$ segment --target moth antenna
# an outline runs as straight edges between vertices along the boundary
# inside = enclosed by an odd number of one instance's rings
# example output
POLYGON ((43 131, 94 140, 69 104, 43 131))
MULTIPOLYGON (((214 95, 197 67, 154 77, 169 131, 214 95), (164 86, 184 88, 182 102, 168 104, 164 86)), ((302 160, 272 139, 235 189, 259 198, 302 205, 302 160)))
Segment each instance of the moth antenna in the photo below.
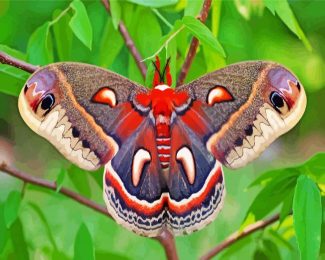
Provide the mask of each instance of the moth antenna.
POLYGON ((169 67, 170 60, 170 56, 167 60, 163 73, 162 77, 164 80, 166 74, 166 82, 168 86, 171 86, 172 84, 172 78, 170 72, 170 65, 169 67))
POLYGON ((155 71, 153 81, 153 87, 154 87, 160 84, 161 82, 161 77, 162 79, 160 72, 160 61, 158 56, 156 56, 156 61, 154 62, 152 62, 155 68, 155 71))

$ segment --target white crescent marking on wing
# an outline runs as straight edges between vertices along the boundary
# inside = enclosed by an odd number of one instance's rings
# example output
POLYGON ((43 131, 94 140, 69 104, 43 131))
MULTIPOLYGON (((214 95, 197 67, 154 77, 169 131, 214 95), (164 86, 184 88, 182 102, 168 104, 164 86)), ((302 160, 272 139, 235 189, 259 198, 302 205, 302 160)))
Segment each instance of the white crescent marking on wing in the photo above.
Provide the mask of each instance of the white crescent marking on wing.
POLYGON ((139 149, 134 156, 133 160, 132 169, 132 182, 134 186, 137 186, 139 183, 143 168, 143 167, 145 163, 150 161, 151 160, 151 156, 149 152, 147 150, 143 149, 139 149))
POLYGON ((176 155, 176 159, 182 162, 186 174, 189 182, 191 184, 193 184, 195 179, 195 165, 193 155, 191 151, 186 147, 181 147, 183 148, 179 149, 176 155))
POLYGON ((222 96, 222 90, 219 88, 217 87, 212 90, 210 92, 208 96, 208 104, 211 105, 213 104, 213 99, 218 96, 222 96))
POLYGON ((104 90, 103 95, 106 98, 110 100, 113 107, 116 106, 116 98, 115 93, 111 90, 107 88, 107 89, 104 90))

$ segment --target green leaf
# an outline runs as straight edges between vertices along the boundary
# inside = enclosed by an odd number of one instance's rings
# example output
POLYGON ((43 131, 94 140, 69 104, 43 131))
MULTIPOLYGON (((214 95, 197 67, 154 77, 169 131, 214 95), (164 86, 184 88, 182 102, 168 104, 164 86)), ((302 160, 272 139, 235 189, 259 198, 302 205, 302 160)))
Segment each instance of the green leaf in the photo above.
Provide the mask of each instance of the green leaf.
POLYGON ((308 175, 311 178, 316 182, 318 183, 325 184, 325 153, 318 153, 308 160, 302 165, 299 167, 301 171, 308 175))
POLYGON ((54 237, 53 237, 49 223, 46 218, 40 207, 36 204, 32 202, 29 202, 28 204, 35 212, 38 215, 39 219, 40 220, 35 220, 40 226, 41 224, 44 226, 46 234, 48 239, 51 243, 54 249, 57 249, 57 246, 54 237))
POLYGON ((294 190, 292 190, 285 198, 283 202, 282 207, 280 213, 280 220, 279 218, 280 224, 281 224, 287 216, 291 213, 292 209, 293 198, 294 194, 294 190))
POLYGON ((23 229, 23 227, 21 222, 18 218, 13 224, 11 228, 10 229, 10 233, 13 246, 14 250, 15 259, 27 260, 31 258, 29 258, 28 249, 25 236, 23 229))
POLYGON ((109 252, 96 251, 95 254, 95 259, 98 260, 125 260, 132 259, 123 255, 109 252))
POLYGON ((254 241, 253 236, 247 236, 242 239, 239 240, 228 247, 226 249, 222 255, 220 256, 220 260, 237 259, 238 252, 240 252, 244 250, 242 249, 249 247, 249 245, 254 243, 254 241))
POLYGON ((277 180, 289 178, 293 176, 297 176, 301 174, 305 174, 312 178, 316 182, 325 184, 325 163, 324 165, 325 157, 325 153, 317 153, 310 158, 306 161, 296 166, 273 170, 267 172, 263 174, 251 183, 248 187, 249 188, 259 185, 266 185, 273 180, 277 179, 277 180))
POLYGON ((8 228, 12 227, 11 226, 17 218, 18 217, 18 213, 21 200, 21 193, 17 191, 13 191, 9 194, 4 206, 4 217, 7 229, 8 228))
MULTIPOLYGON (((160 25, 158 20, 155 14, 150 9, 142 7, 138 7, 135 14, 133 16, 135 20, 139 20, 137 24, 132 24, 130 27, 130 32, 133 32, 132 36, 141 54, 145 57, 153 53, 159 46, 159 41, 162 37, 162 33, 160 25), (145 30, 142 29, 145 28, 145 30)), ((129 55, 129 69, 128 67, 129 78, 140 83, 144 82, 143 81, 142 77, 138 68, 134 60, 133 56, 129 55)))
POLYGON ((54 250, 51 256, 53 257, 50 259, 56 259, 65 260, 69 260, 72 258, 68 256, 67 253, 68 252, 61 252, 57 250, 54 250))
POLYGON ((274 16, 276 12, 280 18, 292 32, 296 34, 300 40, 304 43, 305 47, 311 52, 312 48, 309 42, 299 24, 295 17, 295 16, 291 9, 287 0, 276 1, 272 0, 264 0, 265 5, 270 11, 274 16))
POLYGON ((221 12, 221 8, 222 0, 216 0, 212 2, 211 19, 211 30, 214 37, 217 37, 219 33, 220 24, 221 12))
POLYGON ((88 177, 89 173, 88 172, 81 169, 74 165, 71 165, 67 170, 67 175, 74 185, 78 191, 82 194, 87 197, 90 197, 91 195, 91 191, 89 182, 88 177))
POLYGON ((61 169, 61 170, 58 175, 56 181, 56 192, 59 192, 63 185, 64 179, 67 173, 68 172, 64 169, 61 169))
POLYGON ((261 219, 264 217, 279 205, 280 205, 284 198, 286 198, 293 190, 295 186, 296 182, 297 176, 291 176, 286 178, 280 179, 275 179, 263 188, 258 194, 249 208, 241 228, 243 228, 249 224, 261 219))
POLYGON ((124 43, 123 39, 121 35, 118 31, 114 29, 112 19, 109 19, 106 24, 102 35, 99 54, 99 65, 103 67, 109 68, 111 66, 121 50, 124 44, 124 43))
POLYGON ((150 87, 152 86, 153 79, 155 70, 154 66, 151 62, 150 64, 149 62, 146 75, 145 84, 145 86, 150 87))
POLYGON ((272 241, 268 239, 264 239, 262 243, 263 243, 263 249, 264 253, 268 256, 268 259, 277 260, 281 260, 281 257, 278 246, 272 241))
MULTIPOLYGON (((73 36, 72 32, 69 28, 68 25, 71 18, 69 14, 65 13, 59 20, 52 25, 53 27, 53 32, 54 36, 53 38, 55 41, 57 51, 58 55, 60 61, 67 61, 70 59, 71 53, 72 44, 73 36)), ((53 18, 55 19, 56 18, 62 14, 62 10, 55 10, 53 14, 53 18)))
POLYGON ((254 253, 253 259, 256 260, 269 260, 268 257, 263 250, 259 249, 257 249, 254 253))
POLYGON ((184 11, 184 16, 191 16, 195 17, 195 16, 199 15, 200 12, 203 4, 203 0, 197 0, 195 1, 188 1, 184 11))
POLYGON ((88 229, 85 224, 82 224, 79 229, 75 240, 74 251, 74 259, 77 260, 88 260, 95 259, 94 255, 94 251, 92 238, 90 233, 88 229))
POLYGON ((30 37, 28 43, 27 49, 28 57, 28 61, 34 64, 41 65, 45 65, 52 62, 53 60, 53 56, 51 48, 51 44, 48 43, 51 41, 49 35, 50 22, 46 22, 41 26, 36 29, 30 37))
POLYGON ((92 42, 93 34, 91 24, 85 7, 83 3, 79 0, 74 0, 70 5, 73 10, 74 10, 74 14, 71 19, 69 25, 76 37, 87 47, 91 50, 92 48, 92 42))
POLYGON ((237 9, 237 10, 241 15, 241 16, 247 20, 248 20, 255 14, 261 16, 263 13, 264 6, 263 1, 255 2, 245 0, 243 1, 235 1, 235 5, 237 9))
POLYGON ((0 203, 0 237, 0 256, 4 249, 8 240, 8 229, 7 229, 5 220, 4 215, 4 204, 2 203, 0 203))
POLYGON ((121 18, 121 8, 120 4, 118 0, 111 0, 110 3, 111 14, 112 20, 115 30, 119 29, 118 28, 119 23, 121 18))
MULTIPOLYGON (((325 198, 323 195, 322 200, 322 211, 323 209, 322 216, 322 223, 321 238, 324 238, 322 239, 321 240, 320 257, 321 259, 325 257, 325 228, 324 229, 325 225, 325 198)), ((0 248, 1 250, 1 246, 0 248)))
POLYGON ((293 251, 294 249, 290 242, 289 242, 281 235, 272 229, 269 229, 269 233, 275 242, 277 242, 277 244, 280 244, 286 247, 288 250, 293 251))
MULTIPOLYGON (((173 44, 171 43, 175 38, 176 40, 176 44, 175 42, 176 47, 179 46, 179 42, 178 42, 176 37, 182 32, 186 30, 184 30, 185 27, 180 20, 177 20, 174 25, 173 27, 168 34, 162 37, 161 36, 160 45, 159 43, 160 47, 152 54, 151 52, 151 55, 146 57, 144 60, 153 59, 158 55, 159 57, 159 55, 164 48, 167 49, 168 49, 169 44, 173 44)), ((182 52, 186 52, 186 47, 180 49, 184 51, 182 52)), ((187 42, 186 41, 186 45, 187 47, 187 42)))
POLYGON ((145 6, 150 7, 154 7, 159 8, 157 7, 162 7, 170 5, 173 5, 177 3, 179 1, 177 0, 126 0, 128 1, 136 4, 145 6))
POLYGON ((278 180, 282 179, 286 179, 296 175, 299 175, 300 173, 297 167, 287 167, 289 168, 285 168, 268 171, 264 173, 251 183, 248 187, 249 188, 259 185, 265 186, 269 183, 276 179, 278 180))
POLYGON ((226 66, 226 60, 217 52, 216 52, 213 50, 208 46, 203 46, 203 52, 207 68, 207 72, 210 72, 215 71, 215 70, 226 66))
POLYGON ((293 203, 293 214, 294 226, 298 243, 300 254, 302 260, 307 259, 317 259, 319 254, 321 238, 321 229, 322 213, 321 196, 319 190, 317 186, 311 179, 304 175, 301 175, 298 179, 295 191, 293 203))
POLYGON ((211 31, 201 22, 197 19, 193 17, 189 16, 185 16, 182 20, 183 23, 190 32, 202 42, 202 43, 207 45, 219 53, 224 57, 226 56, 225 52, 223 48, 219 42, 213 35, 211 31))
POLYGON ((167 57, 170 57, 170 71, 172 78, 172 87, 174 87, 176 86, 177 76, 177 70, 176 66, 177 60, 177 43, 176 39, 172 39, 174 40, 171 40, 166 48, 167 57))

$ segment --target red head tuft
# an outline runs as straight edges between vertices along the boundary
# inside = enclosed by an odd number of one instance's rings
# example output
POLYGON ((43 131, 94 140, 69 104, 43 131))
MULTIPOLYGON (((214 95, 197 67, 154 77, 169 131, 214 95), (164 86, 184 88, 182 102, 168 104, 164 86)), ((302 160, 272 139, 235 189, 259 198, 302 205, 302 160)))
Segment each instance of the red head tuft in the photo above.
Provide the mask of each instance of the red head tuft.
POLYGON ((165 70, 166 70, 166 77, 167 85, 170 86, 172 85, 172 78, 170 72, 170 65, 169 63, 170 59, 168 59, 165 70))
POLYGON ((160 61, 158 56, 156 56, 156 60, 155 63, 153 63, 155 67, 155 71, 153 81, 153 87, 154 87, 160 84, 161 79, 160 70, 160 61))

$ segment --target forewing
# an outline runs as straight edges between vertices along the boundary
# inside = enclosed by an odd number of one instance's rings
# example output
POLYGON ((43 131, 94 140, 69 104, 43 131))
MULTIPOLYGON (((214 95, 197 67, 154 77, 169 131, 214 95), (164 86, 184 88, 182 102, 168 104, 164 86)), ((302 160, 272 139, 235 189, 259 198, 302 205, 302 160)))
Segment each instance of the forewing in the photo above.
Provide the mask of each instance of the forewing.
MULTIPOLYGON (((254 159, 271 143, 279 136, 292 128, 300 119, 304 112, 306 104, 306 96, 302 86, 294 75, 281 65, 269 62, 256 61, 234 64, 206 75, 186 85, 178 87, 176 91, 189 93, 192 103, 199 102, 205 118, 210 125, 202 139, 208 150, 220 161, 228 167, 237 168, 242 166, 254 159)), ((195 132, 201 126, 193 126, 192 128, 195 132)))
MULTIPOLYGON (((78 63, 64 62, 49 65, 38 70, 30 77, 20 95, 19 102, 19 110, 24 120, 34 131, 50 141, 65 157, 84 169, 93 170, 109 161, 117 151, 120 144, 120 137, 114 134, 116 125, 123 122, 123 115, 128 111, 127 106, 132 107, 130 102, 137 93, 146 92, 145 88, 117 74, 95 66, 78 63)), ((131 135, 130 131, 123 131, 124 137, 131 135)))

